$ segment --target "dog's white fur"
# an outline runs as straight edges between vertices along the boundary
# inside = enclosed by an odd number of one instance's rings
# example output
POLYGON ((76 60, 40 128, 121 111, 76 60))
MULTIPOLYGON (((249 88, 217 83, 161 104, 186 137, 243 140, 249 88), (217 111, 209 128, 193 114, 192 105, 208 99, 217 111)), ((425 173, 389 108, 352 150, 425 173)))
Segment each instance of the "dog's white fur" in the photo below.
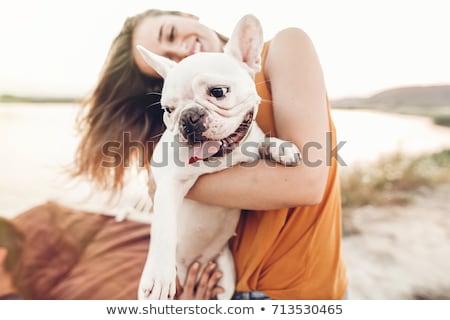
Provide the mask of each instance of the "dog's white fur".
MULTIPOLYGON (((254 16, 248 15, 239 21, 223 53, 199 53, 185 58, 178 64, 166 58, 156 55, 140 46, 137 47, 147 63, 155 69, 165 80, 160 104, 171 111, 164 114, 164 121, 167 128, 153 152, 152 164, 165 163, 161 166, 152 165, 151 170, 156 186, 149 252, 139 285, 138 294, 139 299, 172 299, 176 292, 176 276, 183 284, 189 267, 193 261, 200 261, 204 267, 208 261, 215 260, 223 274, 219 283, 225 290, 219 299, 230 299, 235 289, 235 270, 232 255, 227 245, 229 239, 233 236, 241 210, 202 204, 184 197, 200 175, 221 170, 241 162, 256 161, 254 156, 265 137, 258 125, 253 121, 247 135, 243 140, 257 142, 246 149, 245 155, 238 147, 222 157, 188 164, 191 148, 180 130, 180 120, 182 112, 191 108, 200 108, 205 112, 204 121, 206 129, 203 134, 209 140, 219 140, 233 133, 239 126, 247 114, 252 110, 255 117, 260 101, 253 79, 256 72, 260 70, 260 60, 263 43, 262 29, 259 22, 254 16), (225 96, 217 99, 210 92, 211 87, 228 88, 225 96)), ((275 138, 269 138, 272 146, 269 151, 271 159, 289 165, 296 165, 299 160, 299 152, 296 146, 275 138)))

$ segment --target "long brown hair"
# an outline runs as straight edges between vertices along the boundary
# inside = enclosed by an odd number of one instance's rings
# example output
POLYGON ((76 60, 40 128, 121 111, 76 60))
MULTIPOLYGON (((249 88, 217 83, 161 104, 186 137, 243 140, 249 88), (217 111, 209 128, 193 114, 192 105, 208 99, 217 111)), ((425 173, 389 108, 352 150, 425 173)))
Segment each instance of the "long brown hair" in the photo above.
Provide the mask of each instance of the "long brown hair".
POLYGON ((163 112, 159 106, 160 94, 163 83, 162 79, 150 77, 140 72, 134 60, 132 52, 132 39, 135 28, 145 17, 169 14, 181 14, 175 11, 164 11, 152 9, 126 19, 120 32, 113 41, 97 84, 90 96, 82 104, 82 109, 78 118, 78 129, 81 135, 81 140, 76 153, 74 176, 85 175, 103 188, 112 188, 116 191, 122 187, 125 167, 139 156, 139 165, 144 168, 148 168, 154 145, 165 128, 162 119, 163 112), (130 139, 145 146, 144 151, 135 148, 129 152, 120 146, 115 152, 118 156, 112 165, 104 165, 108 155, 104 153, 108 143, 117 142, 123 146, 124 134, 127 134, 130 139))

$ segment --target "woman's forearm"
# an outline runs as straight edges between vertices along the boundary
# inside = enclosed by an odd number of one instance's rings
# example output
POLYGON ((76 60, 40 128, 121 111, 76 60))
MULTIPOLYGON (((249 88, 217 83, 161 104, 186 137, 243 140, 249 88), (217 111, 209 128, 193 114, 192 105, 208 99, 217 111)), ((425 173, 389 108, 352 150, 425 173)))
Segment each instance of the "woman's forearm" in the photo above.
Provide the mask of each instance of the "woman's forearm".
POLYGON ((293 142, 300 150, 305 161, 294 167, 287 167, 262 160, 253 165, 237 166, 213 174, 201 176, 188 194, 189 198, 209 204, 253 210, 266 210, 318 204, 321 200, 324 192, 329 170, 327 159, 327 134, 332 130, 328 118, 326 91, 320 64, 311 41, 303 31, 291 28, 281 32, 273 38, 266 60, 264 71, 271 88, 276 134, 279 139, 293 142))
POLYGON ((321 201, 328 171, 325 167, 308 167, 302 163, 296 167, 288 167, 267 161, 261 160, 256 163, 240 165, 215 173, 201 176, 189 192, 187 197, 194 200, 213 205, 253 210, 266 210, 317 204, 321 201))

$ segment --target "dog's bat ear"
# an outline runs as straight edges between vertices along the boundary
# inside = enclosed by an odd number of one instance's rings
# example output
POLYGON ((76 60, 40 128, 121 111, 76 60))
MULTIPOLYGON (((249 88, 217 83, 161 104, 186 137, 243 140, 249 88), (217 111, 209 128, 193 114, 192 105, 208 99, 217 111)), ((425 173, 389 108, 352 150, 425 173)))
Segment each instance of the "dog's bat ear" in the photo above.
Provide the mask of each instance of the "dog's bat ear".
POLYGON ((258 19, 252 15, 246 15, 239 20, 229 40, 224 49, 225 53, 229 54, 247 65, 249 72, 253 75, 261 69, 261 55, 264 42, 263 37, 263 32, 262 27, 258 19))
POLYGON ((136 48, 139 52, 143 58, 145 62, 157 72, 162 78, 166 78, 167 75, 170 69, 174 67, 177 63, 165 57, 153 53, 142 46, 137 44, 136 48))

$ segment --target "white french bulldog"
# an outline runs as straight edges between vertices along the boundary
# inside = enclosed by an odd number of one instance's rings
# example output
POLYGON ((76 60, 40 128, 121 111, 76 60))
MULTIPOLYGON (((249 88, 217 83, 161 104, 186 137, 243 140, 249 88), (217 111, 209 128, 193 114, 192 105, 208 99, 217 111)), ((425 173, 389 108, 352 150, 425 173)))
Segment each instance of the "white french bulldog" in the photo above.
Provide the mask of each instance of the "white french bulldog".
POLYGON ((151 172, 156 185, 149 251, 138 289, 138 299, 173 299, 176 292, 176 276, 183 284, 189 266, 195 261, 200 261, 204 267, 208 261, 216 261, 223 275, 219 283, 225 290, 218 299, 230 299, 234 293, 235 283, 235 271, 234 262, 228 246, 229 239, 234 235, 240 213, 239 209, 206 205, 184 197, 200 175, 222 170, 239 163, 258 160, 262 144, 265 152, 272 160, 288 165, 297 165, 300 160, 300 153, 295 145, 276 138, 267 138, 254 121, 260 100, 255 87, 254 76, 260 69, 261 52, 263 45, 262 29, 258 20, 253 16, 247 15, 239 21, 223 53, 199 53, 188 57, 177 63, 153 53, 138 45, 138 49, 147 63, 165 79, 160 105, 165 109, 164 122, 167 128, 156 146, 153 154, 151 172))

